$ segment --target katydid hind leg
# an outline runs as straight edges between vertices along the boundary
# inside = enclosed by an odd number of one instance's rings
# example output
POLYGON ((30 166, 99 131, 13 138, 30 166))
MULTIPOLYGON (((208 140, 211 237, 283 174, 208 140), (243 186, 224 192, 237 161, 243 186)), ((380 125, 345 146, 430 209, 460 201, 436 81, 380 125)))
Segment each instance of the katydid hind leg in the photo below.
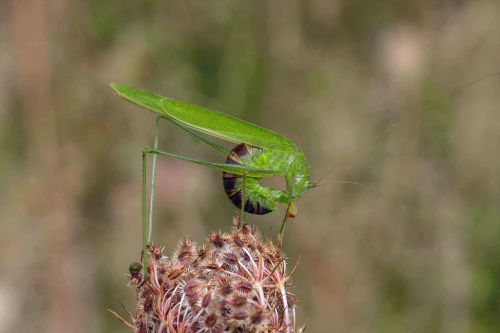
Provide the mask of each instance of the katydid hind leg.
POLYGON ((147 249, 147 223, 146 221, 147 217, 146 213, 147 209, 147 193, 146 195, 147 187, 147 155, 144 149, 142 153, 142 173, 143 171, 142 180, 141 203, 141 208, 142 214, 141 212, 142 218, 141 216, 142 224, 142 234, 143 240, 142 249, 141 262, 143 266, 144 272, 144 276, 147 276, 147 266, 144 261, 146 257, 147 249))
MULTIPOLYGON (((153 157, 151 170, 150 193, 148 224, 148 229, 147 242, 151 244, 152 238, 152 232, 154 204, 155 191, 156 173, 157 169, 156 167, 157 161, 157 157, 155 154, 153 157)), ((156 117, 155 134, 153 149, 157 149, 158 145, 159 133, 159 122, 160 118, 159 116, 156 117)))
POLYGON ((277 175, 283 175, 284 171, 280 170, 262 169, 263 168, 252 167, 241 165, 219 163, 204 161, 190 158, 176 154, 163 151, 156 149, 146 149, 145 152, 147 154, 154 154, 166 157, 170 157, 176 159, 188 162, 195 164, 206 166, 211 168, 230 173, 243 176, 259 178, 267 177, 277 175))
MULTIPOLYGON (((146 270, 147 265, 144 262, 148 244, 150 244, 152 239, 153 219, 154 199, 155 191, 156 169, 156 155, 153 156, 151 175, 149 210, 149 218, 147 212, 148 207, 147 200, 147 148, 142 153, 142 164, 143 172, 141 200, 142 206, 142 228, 143 240, 141 262, 144 268, 144 274, 146 275, 147 271, 146 270)), ((154 148, 156 149, 158 145, 159 131, 159 116, 156 117, 155 127, 154 148)))

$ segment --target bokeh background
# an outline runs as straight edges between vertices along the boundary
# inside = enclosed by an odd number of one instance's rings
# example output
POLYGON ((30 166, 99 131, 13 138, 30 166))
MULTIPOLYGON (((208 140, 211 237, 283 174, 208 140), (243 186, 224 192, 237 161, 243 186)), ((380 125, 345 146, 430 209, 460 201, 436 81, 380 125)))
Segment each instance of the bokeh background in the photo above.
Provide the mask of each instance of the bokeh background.
MULTIPOLYGON (((328 173, 321 187, 308 193, 299 203, 299 215, 289 226, 285 245, 292 264, 301 258, 292 289, 300 301, 298 315, 312 333, 335 332, 498 332, 500 327, 500 77, 493 75, 500 71, 500 1, 390 1, 315 0, 231 1, 94 0, 84 1, 4 0, 0 2, 0 257, 0 332, 127 332, 127 328, 106 311, 109 307, 122 313, 119 301, 134 310, 134 291, 126 287, 128 263, 139 260, 141 238, 140 223, 141 149, 153 143, 154 115, 121 100, 107 86, 111 81, 137 86, 235 115, 288 136, 302 148, 311 161, 315 180, 328 173)), ((184 236, 202 243, 212 230, 228 230, 235 209, 223 194, 219 172, 163 158, 159 161, 154 240, 170 249, 184 236)), ((171 124, 161 122, 160 148, 211 161, 221 158, 171 124)), ((283 212, 250 218, 268 237, 275 237, 283 212)))

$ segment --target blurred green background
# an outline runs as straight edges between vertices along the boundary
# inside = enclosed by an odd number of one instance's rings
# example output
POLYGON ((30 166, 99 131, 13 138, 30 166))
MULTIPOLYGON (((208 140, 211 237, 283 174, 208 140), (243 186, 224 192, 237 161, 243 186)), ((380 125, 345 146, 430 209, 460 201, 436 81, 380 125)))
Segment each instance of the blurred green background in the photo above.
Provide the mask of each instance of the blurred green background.
MULTIPOLYGON (((499 332, 500 320, 500 78, 496 76, 468 85, 472 81, 500 71, 500 1, 388 1, 299 1, 184 1, 136 0, 82 1, 4 0, 0 2, 0 255, 3 271, 0 275, 0 332, 124 332, 128 329, 106 311, 107 307, 120 311, 119 301, 134 310, 134 291, 126 287, 128 263, 138 260, 141 245, 140 224, 141 150, 153 141, 154 115, 121 100, 107 87, 109 81, 138 86, 238 116, 291 137, 311 159, 315 180, 332 170, 320 186, 299 201, 299 216, 290 223, 285 244, 292 264, 301 258, 292 289, 299 299, 299 321, 308 322, 308 332, 499 332)), ((202 243, 212 230, 228 230, 234 209, 223 193, 219 172, 171 160, 159 159, 155 241, 171 250, 179 239, 187 236, 202 243)), ((221 159, 171 124, 161 122, 161 149, 209 160, 221 159)), ((275 237, 283 212, 250 218, 270 237, 275 237)))

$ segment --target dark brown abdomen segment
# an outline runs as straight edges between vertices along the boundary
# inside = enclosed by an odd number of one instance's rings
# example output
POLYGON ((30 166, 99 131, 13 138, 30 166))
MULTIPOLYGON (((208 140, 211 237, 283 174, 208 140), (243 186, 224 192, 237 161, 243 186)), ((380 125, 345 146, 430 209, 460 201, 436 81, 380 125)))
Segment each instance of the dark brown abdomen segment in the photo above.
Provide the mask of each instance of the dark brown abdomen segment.
MULTIPOLYGON (((222 177, 224 189, 226 194, 233 204, 239 209, 241 209, 242 201, 242 189, 236 186, 237 180, 243 178, 242 176, 227 172, 223 172, 222 177)), ((261 150, 260 148, 241 143, 233 148, 227 157, 225 163, 228 164, 232 164, 241 165, 241 157, 252 154, 256 150, 261 150)), ((272 211, 267 209, 257 201, 253 202, 249 201, 247 197, 244 211, 252 214, 263 215, 272 211)))

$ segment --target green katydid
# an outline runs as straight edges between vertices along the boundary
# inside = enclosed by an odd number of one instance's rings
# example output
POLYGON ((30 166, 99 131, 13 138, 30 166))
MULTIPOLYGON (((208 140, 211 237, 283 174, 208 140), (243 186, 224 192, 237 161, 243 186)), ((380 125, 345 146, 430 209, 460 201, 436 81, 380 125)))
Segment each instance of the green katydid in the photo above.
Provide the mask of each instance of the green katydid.
MULTIPOLYGON (((223 172, 223 183, 225 191, 229 198, 240 211, 255 214, 265 214, 275 210, 278 204, 282 204, 286 211, 278 236, 278 244, 282 243, 287 219, 296 215, 296 200, 317 184, 310 181, 310 166, 305 156, 297 146, 289 139, 281 135, 243 120, 212 110, 162 96, 139 89, 113 83, 111 86, 119 96, 157 113, 160 118, 165 118, 186 131, 209 145, 227 157, 225 163, 216 163, 198 160, 159 150, 155 147, 151 149, 145 149, 143 153, 143 166, 145 170, 146 156, 150 154, 169 157, 209 167, 223 172), (283 176, 286 183, 286 191, 273 189, 259 184, 260 179, 272 176, 283 176), (237 144, 231 151, 203 137, 199 133, 210 135, 237 144)), ((143 189, 143 207, 145 204, 145 187, 143 189)), ((144 207, 143 209, 143 223, 145 224, 144 207)), ((145 175, 143 181, 145 186, 145 175)))

